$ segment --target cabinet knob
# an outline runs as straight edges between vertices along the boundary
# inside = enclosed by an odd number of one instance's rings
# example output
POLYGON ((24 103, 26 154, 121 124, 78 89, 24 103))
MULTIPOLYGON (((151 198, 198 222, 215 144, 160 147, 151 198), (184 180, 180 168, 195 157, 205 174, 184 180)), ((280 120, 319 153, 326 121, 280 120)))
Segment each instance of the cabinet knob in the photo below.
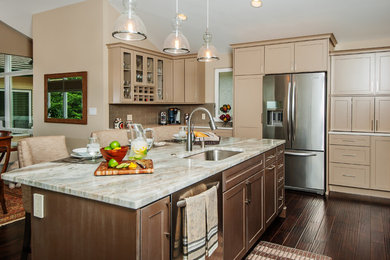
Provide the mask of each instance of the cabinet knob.
POLYGON ((168 239, 170 237, 170 233, 169 232, 165 232, 163 233, 168 239))

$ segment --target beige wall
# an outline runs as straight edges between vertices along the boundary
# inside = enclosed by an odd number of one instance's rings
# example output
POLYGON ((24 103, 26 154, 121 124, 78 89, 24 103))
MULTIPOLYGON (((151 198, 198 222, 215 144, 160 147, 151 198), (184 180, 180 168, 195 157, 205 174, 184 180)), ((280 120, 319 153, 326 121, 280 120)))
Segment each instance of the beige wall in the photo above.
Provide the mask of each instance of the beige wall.
POLYGON ((0 53, 15 55, 19 56, 32 57, 32 40, 28 37, 10 27, 6 24, 0 21, 0 33, 1 37, 0 44, 0 53))
MULTIPOLYGON (((65 135, 70 149, 86 145, 91 131, 109 128, 108 83, 108 54, 106 44, 117 41, 111 37, 111 33, 115 19, 120 15, 109 3, 108 0, 88 0, 83 2, 34 15, 32 28, 34 43, 33 49, 34 53, 34 77, 33 106, 34 136, 51 135, 65 135), (43 78, 46 73, 77 72, 75 71, 88 71, 88 107, 97 107, 97 115, 88 115, 88 125, 81 125, 50 123, 44 123, 44 85, 43 78)), ((134 44, 145 48, 156 49, 150 42, 145 41, 134 44)))
POLYGON ((220 60, 215 62, 206 63, 205 72, 205 90, 206 103, 214 103, 215 88, 214 83, 214 75, 215 69, 226 68, 232 68, 232 53, 226 53, 222 54, 221 52, 220 56, 220 60))

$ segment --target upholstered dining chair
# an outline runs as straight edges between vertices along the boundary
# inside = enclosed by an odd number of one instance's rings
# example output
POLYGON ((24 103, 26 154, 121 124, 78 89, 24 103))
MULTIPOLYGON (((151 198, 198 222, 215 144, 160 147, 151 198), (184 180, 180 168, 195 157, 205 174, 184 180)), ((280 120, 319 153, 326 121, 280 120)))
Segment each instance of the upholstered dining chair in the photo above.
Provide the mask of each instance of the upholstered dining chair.
POLYGON ((91 133, 91 137, 97 137, 100 145, 102 147, 108 146, 112 141, 117 141, 123 146, 128 145, 129 143, 128 130, 126 129, 108 129, 110 130, 105 130, 95 131, 91 133))
MULTIPOLYGON (((11 141, 12 137, 10 131, 0 131, 0 153, 1 153, 0 157, 0 161, 4 160, 2 169, 0 175, 6 171, 8 167, 9 160, 11 151, 11 141)), ((6 205, 4 191, 5 187, 4 186, 4 182, 1 178, 1 175, 0 178, 0 199, 2 210, 4 214, 7 214, 7 210, 6 205)))
MULTIPOLYGON (((44 162, 47 162, 62 159, 70 156, 65 141, 65 136, 40 136, 38 137, 32 137, 21 139, 18 143, 18 159, 20 168, 44 162)), ((31 251, 30 247, 31 235, 31 222, 32 202, 31 187, 29 186, 22 185, 22 195, 23 205, 26 212, 23 248, 21 259, 27 259, 28 255, 31 251)))

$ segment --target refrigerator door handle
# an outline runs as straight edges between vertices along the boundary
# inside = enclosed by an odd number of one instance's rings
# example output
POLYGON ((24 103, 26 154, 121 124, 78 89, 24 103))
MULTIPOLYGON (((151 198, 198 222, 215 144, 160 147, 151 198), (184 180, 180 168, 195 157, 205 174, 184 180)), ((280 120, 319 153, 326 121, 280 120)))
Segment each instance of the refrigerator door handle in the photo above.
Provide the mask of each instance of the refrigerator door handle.
POLYGON ((292 90, 292 118, 291 127, 292 137, 292 141, 295 141, 296 133, 295 134, 296 130, 295 120, 296 118, 296 84, 294 79, 292 90))
POLYGON ((288 84, 287 95, 287 124, 286 128, 287 134, 287 141, 290 141, 291 137, 290 126, 290 112, 291 114, 290 107, 290 103, 291 87, 291 82, 290 80, 288 84))
POLYGON ((317 154, 315 153, 300 152, 286 151, 285 150, 285 155, 298 156, 304 157, 317 156, 317 154))

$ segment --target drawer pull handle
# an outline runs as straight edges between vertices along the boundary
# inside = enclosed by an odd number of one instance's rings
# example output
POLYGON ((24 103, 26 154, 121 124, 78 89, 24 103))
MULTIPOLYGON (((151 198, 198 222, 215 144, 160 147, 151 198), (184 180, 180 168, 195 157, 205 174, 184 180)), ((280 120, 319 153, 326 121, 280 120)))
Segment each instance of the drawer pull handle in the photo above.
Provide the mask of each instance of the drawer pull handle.
POLYGON ((164 234, 166 237, 170 237, 170 233, 168 232, 164 232, 164 234))
POLYGON ((349 157, 356 157, 356 154, 345 154, 342 156, 349 157))
POLYGON ((278 169, 282 168, 284 166, 283 162, 282 164, 279 164, 278 169))
POLYGON ((344 174, 341 175, 345 177, 355 178, 356 176, 344 174))
POLYGON ((275 165, 272 165, 272 166, 265 168, 268 170, 273 170, 275 167, 275 165))
POLYGON ((271 155, 267 157, 267 160, 271 160, 271 159, 275 158, 275 155, 271 155))
POLYGON ((345 140, 345 139, 341 141, 345 142, 349 142, 352 143, 356 141, 352 140, 345 140))
POLYGON ((283 182, 283 179, 285 178, 281 177, 278 179, 278 183, 280 183, 282 180, 283 182))
POLYGON ((280 196, 278 200, 281 201, 283 200, 283 196, 280 196))

